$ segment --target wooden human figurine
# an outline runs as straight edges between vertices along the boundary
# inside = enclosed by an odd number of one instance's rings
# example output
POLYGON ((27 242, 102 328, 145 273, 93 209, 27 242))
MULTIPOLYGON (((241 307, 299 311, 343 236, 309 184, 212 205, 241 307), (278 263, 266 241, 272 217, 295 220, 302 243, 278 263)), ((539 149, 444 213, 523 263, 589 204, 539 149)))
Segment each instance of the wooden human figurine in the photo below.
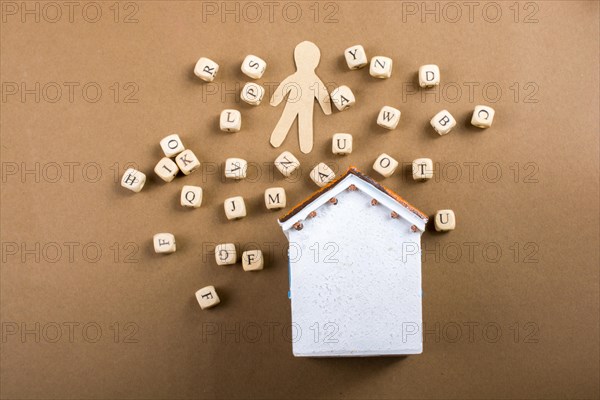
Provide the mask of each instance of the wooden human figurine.
POLYGON ((293 52, 297 71, 282 81, 273 94, 269 104, 276 107, 287 95, 287 102, 281 117, 272 133, 270 141, 272 146, 279 147, 285 139, 294 121, 298 116, 298 127, 300 148, 303 153, 309 153, 313 146, 313 113, 314 99, 316 98, 326 116, 331 114, 331 105, 328 90, 315 72, 320 60, 320 50, 313 42, 305 41, 298 44, 293 52))

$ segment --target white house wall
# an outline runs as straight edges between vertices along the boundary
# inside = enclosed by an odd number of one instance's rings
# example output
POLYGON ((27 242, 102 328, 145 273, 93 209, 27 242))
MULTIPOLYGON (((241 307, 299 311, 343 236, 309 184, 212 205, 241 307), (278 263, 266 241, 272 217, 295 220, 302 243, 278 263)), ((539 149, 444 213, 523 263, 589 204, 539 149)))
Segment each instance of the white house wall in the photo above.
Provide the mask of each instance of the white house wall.
POLYGON ((388 208, 381 205, 371 206, 371 197, 360 191, 344 191, 337 195, 338 205, 326 204, 318 208, 316 217, 303 222, 303 230, 286 230, 290 244, 289 252, 294 354, 298 356, 332 356, 413 354, 422 352, 421 267, 420 242, 421 232, 412 232, 410 228, 412 224, 403 219, 392 219, 388 208))

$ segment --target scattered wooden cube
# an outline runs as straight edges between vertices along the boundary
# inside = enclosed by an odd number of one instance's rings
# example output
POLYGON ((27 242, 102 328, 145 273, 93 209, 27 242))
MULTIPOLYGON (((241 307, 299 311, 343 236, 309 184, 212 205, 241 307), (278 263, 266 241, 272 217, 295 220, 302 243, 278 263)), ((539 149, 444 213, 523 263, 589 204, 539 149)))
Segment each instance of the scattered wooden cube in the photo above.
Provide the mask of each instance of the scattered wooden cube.
POLYGON ((419 75, 419 83, 420 87, 425 88, 433 87, 434 86, 439 85, 440 81, 440 71, 438 65, 429 64, 431 65, 424 65, 419 68, 418 77, 419 75))
POLYGON ((330 96, 333 103, 339 111, 343 111, 355 104, 355 97, 351 89, 347 86, 343 85, 338 87, 332 91, 330 96))
POLYGON ((176 163, 171 159, 167 157, 163 157, 155 166, 154 171, 160 178, 166 182, 171 182, 175 177, 178 173, 179 169, 176 163))
POLYGON ((399 164, 396 160, 383 152, 376 160, 373 165, 373 169, 385 177, 390 177, 395 171, 399 164))
POLYGON ((351 154, 353 147, 353 138, 351 134, 345 133, 337 133, 333 135, 332 142, 332 150, 333 154, 344 155, 351 154))
POLYGON ((399 122, 401 114, 400 110, 389 106, 385 106, 381 108, 381 109, 378 115, 377 124, 382 127, 387 129, 392 130, 396 128, 399 122))
POLYGON ((390 77, 392 72, 392 65, 393 63, 391 58, 380 56, 376 56, 371 59, 370 65, 370 69, 369 71, 370 75, 376 78, 385 79, 390 77))
POLYGON ((240 97, 243 101, 251 105, 256 106, 260 104, 263 98, 265 91, 263 87, 257 84, 252 82, 248 82, 243 86, 240 97))
POLYGON ((275 159, 274 163, 276 167, 285 177, 289 177, 295 170, 299 168, 300 164, 299 160, 289 151, 284 151, 275 159))
POLYGON ((241 118, 241 114, 238 110, 230 109, 226 109, 221 112, 220 117, 220 130, 231 133, 240 131, 242 119, 241 118))
POLYGON ((198 77, 207 82, 212 82, 215 78, 219 69, 219 65, 213 61, 207 58, 203 57, 198 60, 195 66, 194 70, 194 74, 198 77))
POLYGON ((235 246, 233 243, 225 243, 216 245, 215 250, 215 257, 217 265, 234 265, 237 261, 237 254, 235 246))
POLYGON ((435 219, 435 230, 439 232, 443 232, 447 231, 454 230, 456 225, 456 220, 455 215, 453 211, 448 209, 449 210, 440 210, 436 212, 435 219))
POLYGON ((160 141, 160 145, 166 157, 173 157, 182 152, 185 148, 180 138, 177 134, 172 134, 167 136, 160 141))
POLYGON ((274 188, 269 188, 265 190, 264 195, 265 204, 267 209, 280 209, 286 207, 286 196, 285 189, 281 187, 272 187, 274 188))
POLYGON ((358 69, 363 67, 368 64, 368 60, 364 49, 362 45, 356 45, 346 49, 344 52, 345 59, 349 69, 353 70, 354 69, 358 69))
POLYGON ((130 190, 137 193, 141 191, 145 184, 146 180, 146 175, 140 171, 132 168, 128 168, 125 172, 121 180, 121 186, 130 190))
POLYGON ((416 159, 412 162, 412 175, 414 180, 424 181, 433 178, 433 163, 431 159, 427 158, 420 158, 416 159))
POLYGON ((235 196, 237 197, 232 197, 225 200, 224 204, 224 208, 226 215, 229 220, 239 219, 246 216, 246 209, 244 199, 240 196, 235 196))
POLYGON ((243 73, 253 79, 260 79, 263 75, 267 67, 267 63, 262 59, 256 56, 252 55, 247 55, 242 63, 241 69, 243 73))
POLYGON ((261 250, 249 250, 242 253, 242 264, 244 271, 255 271, 263 269, 264 265, 263 255, 261 250))
POLYGON ((179 168, 185 175, 189 175, 194 171, 200 168, 201 165, 198 159, 195 155, 191 150, 187 149, 182 152, 175 158, 177 164, 179 168))
POLYGON ((176 252, 176 244, 174 235, 170 233, 158 233, 153 236, 153 241, 154 249, 156 253, 162 253, 166 254, 176 252))
POLYGON ((230 179, 234 179, 238 180, 246 178, 247 174, 248 165, 246 160, 239 158, 228 158, 225 162, 225 177, 230 179))
POLYGON ((195 294, 198 302, 202 310, 214 307, 220 303, 220 300, 214 287, 215 286, 206 286, 206 287, 199 289, 195 294))
POLYGON ((482 105, 479 105, 475 107, 471 121, 471 124, 477 127, 482 128, 488 128, 492 125, 495 113, 494 109, 490 107, 482 105))
POLYGON ((442 110, 433 117, 430 122, 431 125, 439 135, 444 135, 449 133, 452 129, 452 128, 456 126, 456 121, 452 115, 446 110, 442 110))
POLYGON ((327 164, 323 163, 320 163, 312 169, 310 173, 310 177, 319 187, 323 187, 328 183, 335 179, 335 174, 327 164))
POLYGON ((202 202, 203 193, 202 188, 198 186, 184 185, 181 192, 180 199, 180 204, 185 207, 199 208, 201 206, 202 202))

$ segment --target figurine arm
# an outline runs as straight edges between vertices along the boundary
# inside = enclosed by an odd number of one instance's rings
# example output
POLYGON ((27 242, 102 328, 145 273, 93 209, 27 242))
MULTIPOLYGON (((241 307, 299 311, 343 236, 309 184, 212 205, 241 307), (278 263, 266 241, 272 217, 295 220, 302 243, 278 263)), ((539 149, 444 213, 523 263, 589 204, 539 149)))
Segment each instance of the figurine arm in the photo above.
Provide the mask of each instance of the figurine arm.
POLYGON ((288 83, 289 83, 293 75, 290 75, 282 81, 274 91, 270 100, 270 105, 272 106, 276 106, 280 104, 287 94, 289 92, 290 88, 288 87, 288 83))
POLYGON ((321 80, 319 78, 318 82, 318 90, 315 96, 323 111, 325 115, 330 115, 332 111, 331 110, 331 102, 329 94, 327 89, 321 80))

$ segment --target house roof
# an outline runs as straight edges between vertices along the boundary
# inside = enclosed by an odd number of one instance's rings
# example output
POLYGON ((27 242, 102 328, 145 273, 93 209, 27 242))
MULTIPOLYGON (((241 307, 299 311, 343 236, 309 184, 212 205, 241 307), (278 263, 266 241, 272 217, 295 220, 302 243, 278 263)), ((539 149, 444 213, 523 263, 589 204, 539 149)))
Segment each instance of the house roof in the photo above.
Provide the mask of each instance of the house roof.
POLYGON ((352 175, 365 182, 377 190, 377 192, 386 195, 404 208, 409 211, 423 221, 423 225, 427 222, 428 218, 425 214, 402 198, 401 196, 377 182, 373 179, 359 171, 356 167, 352 166, 351 165, 345 173, 317 191, 300 203, 295 206, 279 219, 280 225, 291 219, 314 202, 324 194, 332 190, 349 176, 352 175))

